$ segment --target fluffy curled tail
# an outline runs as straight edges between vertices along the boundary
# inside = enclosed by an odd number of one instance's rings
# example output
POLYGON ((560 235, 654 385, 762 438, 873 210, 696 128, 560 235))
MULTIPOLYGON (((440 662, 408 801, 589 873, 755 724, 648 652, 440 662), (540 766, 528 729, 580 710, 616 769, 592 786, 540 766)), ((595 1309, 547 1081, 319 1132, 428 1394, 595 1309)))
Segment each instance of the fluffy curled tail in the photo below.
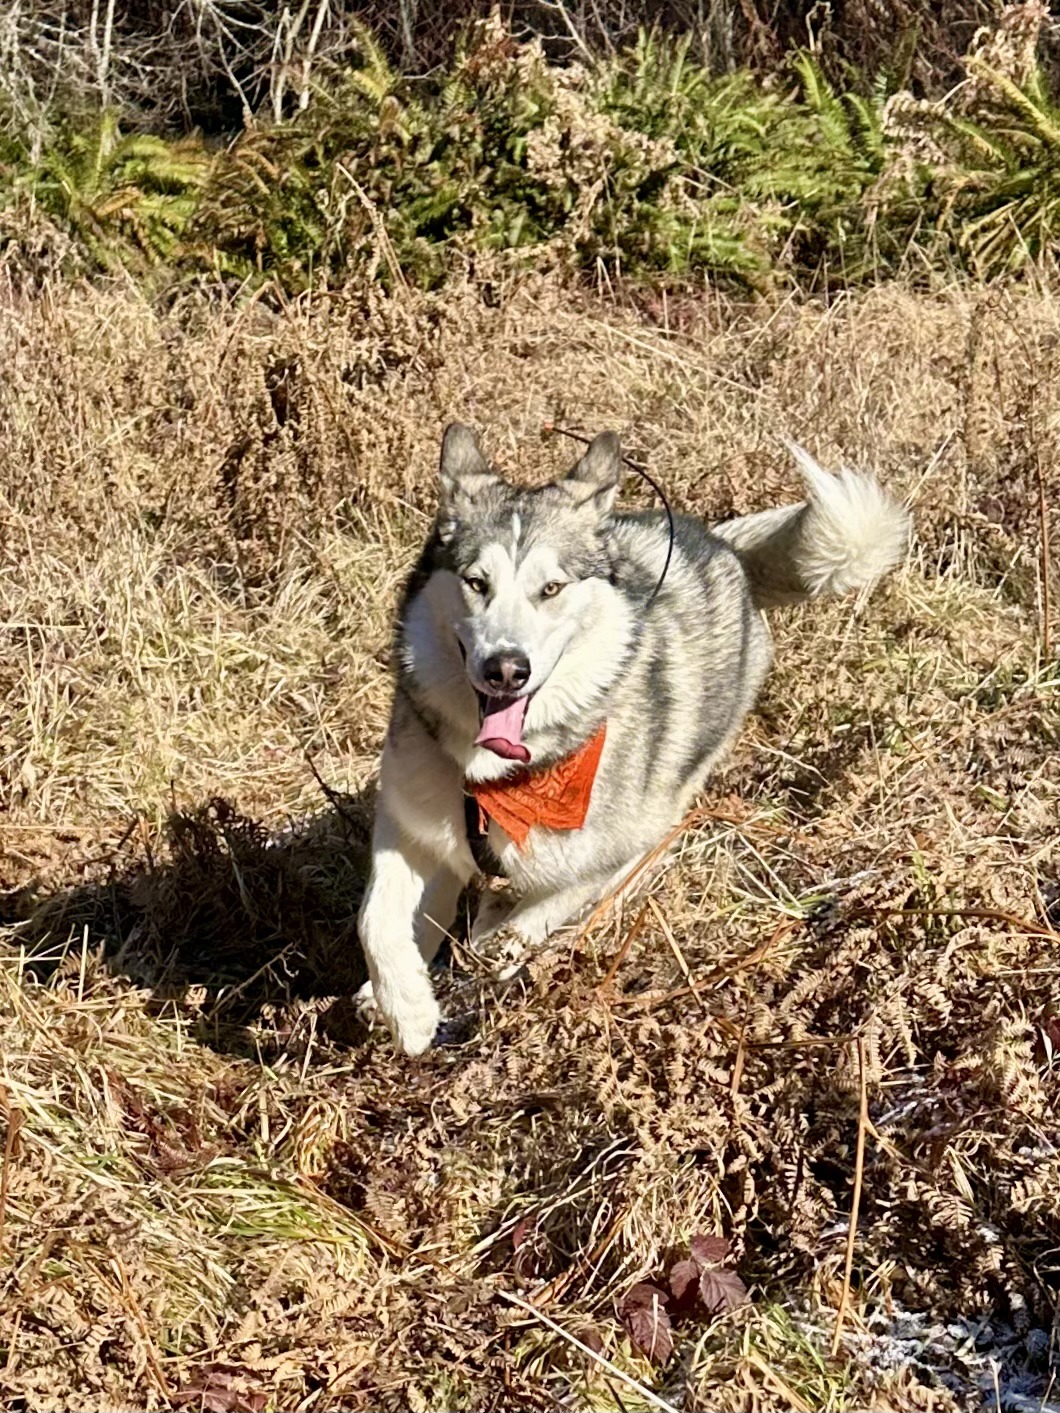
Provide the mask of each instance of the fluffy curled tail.
POLYGON ((744 566, 757 606, 768 607, 847 593, 870 586, 906 557, 912 523, 908 512, 870 477, 845 469, 835 476, 824 470, 802 447, 788 442, 806 481, 809 497, 803 502, 733 519, 713 528, 713 533, 735 549, 744 566))

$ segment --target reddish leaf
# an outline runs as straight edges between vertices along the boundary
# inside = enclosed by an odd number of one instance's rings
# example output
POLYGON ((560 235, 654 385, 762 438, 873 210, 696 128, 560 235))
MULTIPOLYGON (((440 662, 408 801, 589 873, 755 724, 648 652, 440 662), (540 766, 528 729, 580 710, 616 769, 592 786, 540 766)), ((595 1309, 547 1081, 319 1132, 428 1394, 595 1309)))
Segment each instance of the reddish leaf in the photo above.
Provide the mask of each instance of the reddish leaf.
POLYGON ((664 1306, 668 1304, 669 1298, 666 1292, 654 1284, 647 1282, 641 1282, 634 1285, 627 1294, 623 1303, 623 1308, 640 1307, 651 1307, 657 1303, 664 1306))
POLYGON ((514 1252, 512 1267, 515 1273, 524 1280, 531 1280, 537 1278, 543 1273, 547 1256, 547 1246, 538 1228, 539 1212, 531 1212, 523 1217, 513 1231, 511 1238, 514 1252))
POLYGON ((706 1265, 724 1262, 728 1256, 731 1248, 731 1244, 728 1239, 714 1235, 698 1235, 692 1238, 691 1245, 692 1259, 700 1265, 706 1265))
POLYGON ((604 1341, 596 1328, 590 1324, 576 1328, 573 1332, 576 1338, 595 1353, 602 1354, 604 1349, 604 1341))
POLYGON ((189 1109, 177 1108, 171 1115, 184 1141, 185 1146, 189 1152, 197 1152, 203 1148, 203 1141, 198 1121, 194 1113, 189 1109))
POLYGON ((746 1302, 748 1298, 747 1289, 737 1273, 727 1268, 702 1271, 700 1279, 700 1297, 706 1310, 713 1314, 732 1309, 746 1302))
POLYGON ((663 1364, 668 1360, 673 1350, 670 1318, 665 1307, 668 1300, 667 1293, 648 1283, 639 1283, 633 1287, 627 1295, 621 1311, 621 1318, 633 1345, 654 1363, 663 1364))
POLYGON ((268 1401, 266 1394, 259 1389, 247 1386, 247 1375, 240 1372, 231 1372, 217 1366, 208 1366, 197 1374, 191 1383, 177 1391, 175 1399, 179 1407, 197 1410, 201 1413, 263 1413, 268 1401))
POLYGON ((525 1215, 517 1224, 512 1233, 512 1248, 517 1251, 532 1234, 537 1223, 537 1214, 532 1212, 525 1215))
POLYGON ((673 1266, 669 1274, 669 1283, 675 1306, 681 1309, 687 1309, 693 1305, 697 1299, 700 1274, 700 1266, 694 1260, 682 1260, 673 1266))

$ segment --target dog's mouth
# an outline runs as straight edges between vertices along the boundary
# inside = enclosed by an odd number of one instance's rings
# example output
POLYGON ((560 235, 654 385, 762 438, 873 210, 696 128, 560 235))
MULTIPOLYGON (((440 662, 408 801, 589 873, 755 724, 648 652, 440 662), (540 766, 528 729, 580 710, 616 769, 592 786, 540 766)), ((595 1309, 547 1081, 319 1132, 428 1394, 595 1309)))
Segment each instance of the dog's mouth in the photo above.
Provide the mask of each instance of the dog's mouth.
POLYGON ((490 696, 478 691, 480 718, 480 730, 474 743, 505 759, 529 763, 530 753, 522 741, 523 725, 531 697, 490 696))
MULTIPOLYGON (((530 759, 530 752, 522 741, 523 726, 532 693, 522 697, 489 695, 475 688, 479 706, 480 729, 474 743, 503 758, 528 763, 530 759)), ((458 638, 457 643, 463 662, 467 665, 467 650, 458 638)))

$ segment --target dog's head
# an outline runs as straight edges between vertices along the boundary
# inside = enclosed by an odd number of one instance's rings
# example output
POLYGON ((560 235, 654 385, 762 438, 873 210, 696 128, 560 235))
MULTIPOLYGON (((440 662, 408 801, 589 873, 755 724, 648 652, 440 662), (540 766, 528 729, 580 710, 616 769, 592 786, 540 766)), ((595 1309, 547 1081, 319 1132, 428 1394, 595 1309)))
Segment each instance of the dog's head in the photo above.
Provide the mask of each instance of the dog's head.
POLYGON ((476 743, 507 759, 526 761, 530 755, 521 738, 529 700, 550 680, 575 637, 590 628, 598 613, 600 592, 613 572, 607 538, 623 465, 619 438, 614 432, 601 433, 564 478, 533 490, 512 486, 491 471, 471 430, 456 423, 446 430, 441 451, 438 535, 455 582, 452 597, 452 626, 470 683, 479 697, 481 727, 476 743))

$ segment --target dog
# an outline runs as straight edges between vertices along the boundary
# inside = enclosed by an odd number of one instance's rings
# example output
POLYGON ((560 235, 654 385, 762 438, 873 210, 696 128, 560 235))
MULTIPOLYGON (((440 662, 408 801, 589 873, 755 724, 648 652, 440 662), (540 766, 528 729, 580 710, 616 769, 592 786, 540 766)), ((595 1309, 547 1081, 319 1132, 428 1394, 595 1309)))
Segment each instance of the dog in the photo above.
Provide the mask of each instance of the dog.
POLYGON ((510 881, 510 910, 480 909, 473 937, 502 924, 535 944, 616 889, 675 827, 735 738, 771 664, 772 648, 764 608, 866 589, 906 557, 910 517, 874 480, 847 470, 832 476, 801 448, 790 445, 807 485, 807 500, 730 520, 711 529, 693 516, 674 516, 672 540, 666 512, 615 512, 624 461, 617 434, 602 432, 564 478, 536 489, 514 486, 491 470, 472 431, 456 423, 443 433, 437 520, 404 591, 394 643, 395 694, 382 758, 369 879, 358 920, 370 980, 367 987, 401 1051, 415 1055, 430 1047, 441 1017, 428 971, 476 866, 464 806, 472 800, 493 856, 510 881))

